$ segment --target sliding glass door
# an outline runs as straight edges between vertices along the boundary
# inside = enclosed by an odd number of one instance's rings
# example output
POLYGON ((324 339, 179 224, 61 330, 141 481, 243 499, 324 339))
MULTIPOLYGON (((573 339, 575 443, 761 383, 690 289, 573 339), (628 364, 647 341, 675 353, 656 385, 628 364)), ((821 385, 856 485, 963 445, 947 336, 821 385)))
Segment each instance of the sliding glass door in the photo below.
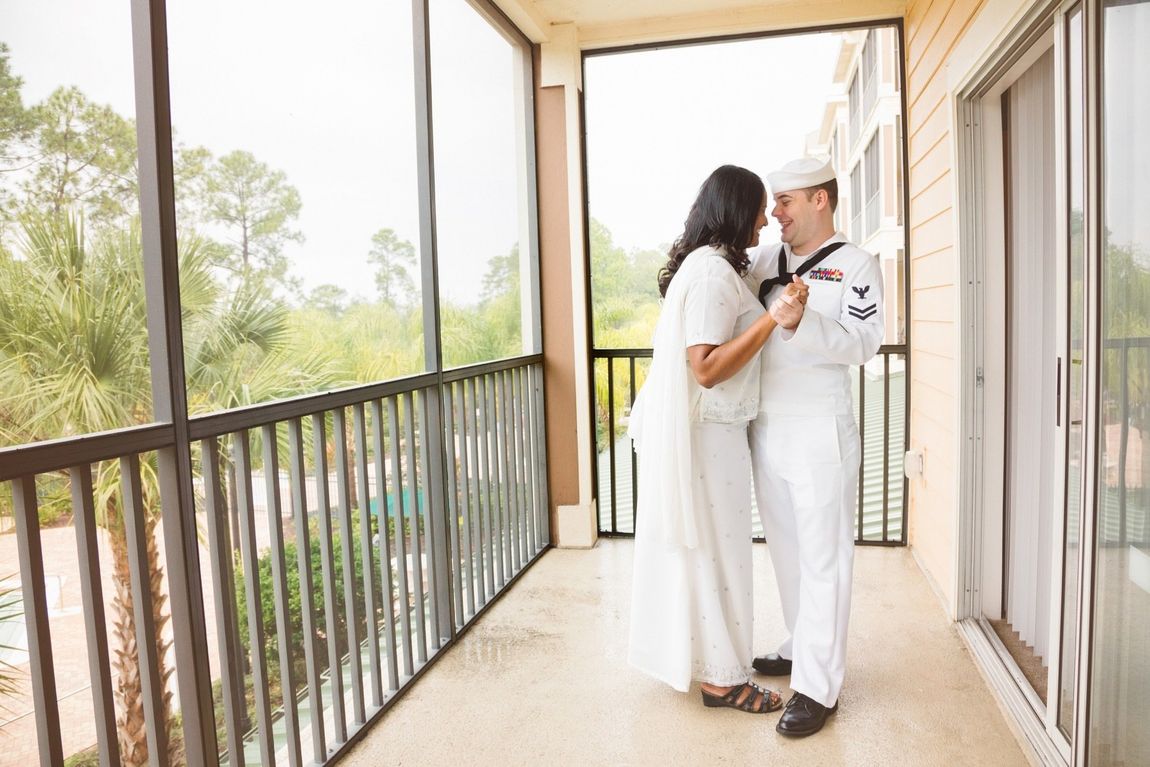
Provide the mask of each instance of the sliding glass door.
POLYGON ((1052 537, 1060 518, 1058 428, 1057 407, 1059 355, 1057 350, 1062 314, 1057 303, 1060 252, 1057 247, 1056 198, 1047 191, 1054 186, 1056 170, 1054 52, 1049 35, 1036 44, 1035 59, 1001 95, 1004 160, 1005 236, 1006 371, 1005 446, 1001 606, 988 602, 986 618, 1042 706, 1047 702, 1052 597, 1050 585, 1054 567, 1052 537))
POLYGON ((1066 181, 1068 211, 1066 231, 1067 287, 1065 298, 1067 336, 1064 354, 1066 371, 1067 409, 1065 415, 1066 453, 1065 504, 1061 600, 1059 685, 1060 689, 1057 725, 1067 740, 1073 731, 1076 684, 1077 615, 1082 511, 1084 498, 1085 406, 1086 273, 1084 216, 1085 204, 1085 160, 1083 12, 1079 3, 1068 11, 1064 32, 1065 45, 1067 166, 1066 181))
POLYGON ((973 518, 969 613, 980 630, 971 634, 995 673, 993 684, 1043 763, 1098 766, 1150 765, 1150 140, 1150 0, 1070 0, 1034 10, 995 63, 960 96, 972 128, 963 151, 973 158, 967 188, 979 217, 969 236, 982 260, 972 266, 980 281, 975 302, 983 329, 972 348, 981 394, 970 399, 980 411, 971 430, 983 444, 973 452, 980 513, 973 518))
POLYGON ((1093 551, 1093 616, 1090 673, 1088 756, 1090 765, 1150 764, 1150 484, 1150 286, 1150 110, 1150 49, 1150 1, 1108 0, 1101 6, 1101 199, 1099 324, 1101 334, 1096 524, 1093 551))

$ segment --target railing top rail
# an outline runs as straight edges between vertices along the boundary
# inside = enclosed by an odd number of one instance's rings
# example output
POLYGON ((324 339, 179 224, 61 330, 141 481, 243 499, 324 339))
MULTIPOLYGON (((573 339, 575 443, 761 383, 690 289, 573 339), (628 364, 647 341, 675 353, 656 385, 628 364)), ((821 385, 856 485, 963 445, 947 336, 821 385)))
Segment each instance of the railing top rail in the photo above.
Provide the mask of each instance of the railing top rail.
MULTIPOLYGON (((593 348, 592 353, 593 359, 624 358, 651 358, 654 351, 650 348, 593 348)), ((883 344, 876 353, 877 355, 898 354, 908 354, 908 348, 905 344, 883 344)))
POLYGON ((6 481, 25 476, 40 474, 159 449, 174 444, 175 432, 171 424, 150 424, 8 447, 0 449, 0 481, 6 481))
POLYGON ((1103 348, 1109 349, 1120 348, 1150 348, 1150 336, 1136 336, 1134 337, 1120 337, 1108 338, 1103 340, 1103 348))
POLYGON ((189 420, 189 437, 194 440, 215 437, 234 432, 312 415, 326 411, 427 388, 436 384, 437 380, 435 373, 424 373, 386 381, 357 386, 223 411, 194 417, 189 420))
MULTIPOLYGON (((172 424, 148 424, 0 448, 0 481, 61 470, 68 468, 150 451, 174 445, 175 432, 172 424)), ((189 437, 195 441, 284 421, 434 386, 438 381, 435 373, 425 373, 395 379, 196 416, 189 420, 189 437)), ((543 362, 542 354, 533 354, 450 369, 443 373, 443 381, 451 382, 543 362)))
POLYGON ((443 372, 443 381, 448 382, 453 382, 485 374, 523 367, 543 362, 543 354, 531 354, 497 360, 448 369, 443 372))
POLYGON ((649 348, 612 348, 606 349, 594 348, 591 353, 595 359, 619 358, 628 358, 632 357, 643 358, 648 358, 653 356, 653 349, 649 348))

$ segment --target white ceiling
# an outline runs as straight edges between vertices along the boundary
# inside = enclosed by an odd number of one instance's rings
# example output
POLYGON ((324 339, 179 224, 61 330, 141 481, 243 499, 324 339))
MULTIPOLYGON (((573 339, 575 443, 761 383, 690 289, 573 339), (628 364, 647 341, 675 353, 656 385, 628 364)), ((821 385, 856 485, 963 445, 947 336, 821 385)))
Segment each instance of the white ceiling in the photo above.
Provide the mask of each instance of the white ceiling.
POLYGON ((555 25, 574 25, 580 47, 586 49, 783 29, 788 29, 902 17, 905 10, 906 0, 761 0, 757 3, 746 0, 494 0, 534 42, 547 42, 555 25))
MULTIPOLYGON (((742 0, 534 0, 534 4, 541 14, 553 23, 571 22, 580 27, 593 26, 657 17, 669 17, 710 13, 754 5, 742 0)), ((772 3, 764 2, 757 5, 768 5, 772 3)))

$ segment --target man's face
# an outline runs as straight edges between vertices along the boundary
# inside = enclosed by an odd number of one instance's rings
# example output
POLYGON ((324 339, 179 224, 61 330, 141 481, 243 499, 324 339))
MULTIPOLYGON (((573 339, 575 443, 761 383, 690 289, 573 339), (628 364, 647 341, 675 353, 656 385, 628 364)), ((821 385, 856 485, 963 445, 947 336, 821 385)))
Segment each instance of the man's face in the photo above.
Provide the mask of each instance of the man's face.
POLYGON ((779 222, 782 229, 781 236, 782 241, 789 244, 794 248, 802 248, 809 244, 809 240, 817 234, 820 213, 818 202, 824 195, 820 192, 810 195, 803 189, 777 193, 774 197, 775 204, 771 214, 779 222))

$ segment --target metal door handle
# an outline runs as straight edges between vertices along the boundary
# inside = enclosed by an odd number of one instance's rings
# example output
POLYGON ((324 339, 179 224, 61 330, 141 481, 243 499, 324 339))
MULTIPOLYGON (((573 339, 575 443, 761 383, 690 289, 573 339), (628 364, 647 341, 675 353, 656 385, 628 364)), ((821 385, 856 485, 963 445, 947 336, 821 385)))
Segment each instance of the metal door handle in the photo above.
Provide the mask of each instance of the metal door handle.
POLYGON ((1058 356, 1057 361, 1056 384, 1056 426, 1060 427, 1061 423, 1061 415, 1062 375, 1061 371, 1062 365, 1062 358, 1058 356))

